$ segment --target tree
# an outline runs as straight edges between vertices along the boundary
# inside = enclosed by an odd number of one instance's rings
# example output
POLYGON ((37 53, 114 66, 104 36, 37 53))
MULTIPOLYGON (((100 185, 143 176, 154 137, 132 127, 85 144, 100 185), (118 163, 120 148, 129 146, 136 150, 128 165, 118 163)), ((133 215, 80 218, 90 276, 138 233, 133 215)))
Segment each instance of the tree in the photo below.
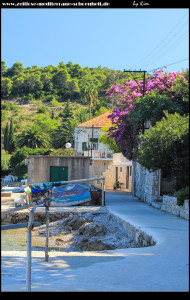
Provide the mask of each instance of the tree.
POLYGON ((61 118, 62 116, 62 120, 61 124, 55 131, 53 145, 56 149, 60 148, 64 146, 69 139, 71 143, 73 140, 73 128, 72 121, 73 113, 70 105, 70 101, 68 100, 66 105, 64 109, 60 114, 61 118))
MULTIPOLYGON (((137 161, 145 167, 150 171, 156 170, 160 168, 166 172, 169 176, 179 177, 183 177, 184 186, 188 185, 189 164, 188 160, 189 138, 189 116, 180 116, 178 113, 170 114, 168 112, 164 112, 165 116, 160 120, 162 121, 157 122, 155 126, 150 128, 143 136, 139 137, 139 147, 136 151, 137 161)), ((179 181, 177 185, 180 185, 179 181)))
POLYGON ((83 98, 87 103, 89 107, 89 119, 91 119, 91 113, 93 102, 95 101, 96 97, 98 94, 98 89, 97 91, 98 85, 98 80, 96 79, 91 78, 87 76, 84 76, 84 77, 80 84, 80 88, 82 93, 83 98))
POLYGON ((16 146, 15 145, 15 139, 14 134, 13 121, 11 117, 10 125, 8 133, 8 138, 7 149, 9 154, 10 152, 10 154, 15 151, 16 146))
POLYGON ((18 176, 21 180, 23 177, 27 172, 27 167, 25 164, 25 159, 30 155, 47 155, 48 152, 49 154, 49 149, 39 148, 35 149, 31 148, 27 148, 25 145, 24 147, 17 149, 11 156, 10 160, 10 164, 12 171, 13 175, 18 176))
POLYGON ((66 68, 61 69, 61 70, 56 73, 52 78, 53 87, 61 92, 61 94, 66 95, 68 92, 68 82, 70 79, 69 73, 68 72, 66 68))
POLYGON ((34 122, 34 124, 26 126, 26 127, 23 132, 19 135, 17 137, 17 144, 20 148, 24 146, 26 146, 33 149, 38 148, 48 148, 51 144, 50 137, 48 133, 42 128, 36 124, 34 122))
POLYGON ((76 124, 82 123, 88 120, 89 109, 87 108, 79 108, 81 109, 77 109, 75 112, 75 116, 76 124))
MULTIPOLYGON (((3 149, 1 149, 1 169, 2 173, 10 171, 10 155, 8 155, 8 153, 3 149)), ((3 174, 0 175, 3 176, 3 174)))
POLYGON ((80 90, 78 84, 78 80, 75 78, 68 81, 68 88, 70 92, 71 101, 73 100, 74 94, 78 96, 79 96, 80 90))
POLYGON ((6 71, 6 66, 4 61, 1 61, 1 74, 3 75, 6 71))
POLYGON ((99 140, 99 142, 104 144, 108 145, 109 149, 113 151, 115 153, 119 153, 120 151, 120 150, 117 144, 116 145, 116 141, 112 138, 109 138, 108 140, 108 136, 107 132, 109 128, 108 126, 103 126, 105 127, 101 128, 102 132, 103 132, 100 137, 99 140))
POLYGON ((4 150, 7 151, 8 151, 8 144, 9 130, 9 126, 7 122, 4 133, 4 150))
POLYGON ((70 102, 70 100, 68 99, 65 106, 63 110, 59 115, 62 119, 62 123, 63 123, 67 120, 72 118, 73 117, 73 113, 72 108, 70 102))
POLYGON ((162 71, 156 71, 154 76, 148 76, 145 82, 146 89, 144 98, 142 95, 143 85, 143 80, 137 82, 129 80, 121 87, 115 85, 107 92, 111 97, 116 94, 119 97, 117 107, 110 116, 113 125, 109 130, 109 136, 115 139, 123 154, 129 159, 135 159, 134 151, 138 146, 138 137, 140 129, 142 129, 142 123, 149 120, 154 124, 162 118, 164 110, 168 110, 172 113, 176 111, 183 115, 184 113, 188 113, 187 109, 188 101, 187 95, 188 89, 188 81, 184 73, 169 72, 171 73, 166 74, 162 71), (183 89, 179 90, 179 82, 183 85, 183 89))
POLYGON ((22 93, 24 89, 24 77, 22 76, 17 76, 13 77, 13 82, 11 91, 13 95, 22 95, 22 93))
POLYGON ((7 76, 13 76, 17 75, 17 76, 23 73, 24 72, 24 68, 22 64, 23 63, 17 62, 15 63, 14 63, 12 67, 7 70, 7 76))
POLYGON ((2 77, 1 82, 1 96, 3 99, 8 98, 11 92, 12 82, 12 80, 11 79, 2 77))
POLYGON ((40 79, 40 75, 38 74, 34 74, 33 73, 25 75, 24 80, 24 84, 25 92, 28 93, 34 93, 42 89, 43 87, 43 85, 40 79))

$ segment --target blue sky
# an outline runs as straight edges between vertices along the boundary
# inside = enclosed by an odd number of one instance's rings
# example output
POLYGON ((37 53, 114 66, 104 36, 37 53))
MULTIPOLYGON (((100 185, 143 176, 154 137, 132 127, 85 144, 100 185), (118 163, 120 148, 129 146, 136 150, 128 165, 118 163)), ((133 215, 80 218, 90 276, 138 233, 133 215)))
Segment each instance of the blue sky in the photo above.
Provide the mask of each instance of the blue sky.
POLYGON ((41 67, 49 65, 57 66, 62 61, 66 64, 69 60, 73 63, 77 63, 83 67, 96 67, 100 66, 123 71, 124 69, 139 70, 139 69, 148 71, 166 65, 173 64, 167 67, 167 71, 178 71, 182 68, 188 68, 189 46, 189 9, 140 9, 136 8, 128 9, 36 9, 29 8, 19 9, 5 9, 1 9, 1 60, 5 61, 7 67, 11 67, 16 62, 21 62, 25 68, 34 65, 41 67), (175 64, 174 63, 182 60, 185 60, 175 64))

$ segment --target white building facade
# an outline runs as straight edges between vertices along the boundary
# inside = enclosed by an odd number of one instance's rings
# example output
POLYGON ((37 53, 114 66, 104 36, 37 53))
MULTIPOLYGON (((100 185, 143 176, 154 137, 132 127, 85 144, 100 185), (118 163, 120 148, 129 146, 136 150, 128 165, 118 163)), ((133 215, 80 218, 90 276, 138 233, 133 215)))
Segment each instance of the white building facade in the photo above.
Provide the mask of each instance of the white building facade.
MULTIPOLYGON (((111 124, 108 115, 112 112, 107 112, 99 116, 76 126, 74 130, 74 150, 76 155, 92 157, 92 177, 105 177, 105 189, 112 189, 116 186, 116 182, 119 182, 120 189, 128 192, 132 192, 132 187, 133 169, 132 162, 123 157, 122 153, 113 154, 113 152, 109 149, 107 145, 99 142, 100 135, 102 134, 101 128, 106 125, 110 126, 111 124)), ((101 188, 101 182, 98 182, 96 185, 101 188)))

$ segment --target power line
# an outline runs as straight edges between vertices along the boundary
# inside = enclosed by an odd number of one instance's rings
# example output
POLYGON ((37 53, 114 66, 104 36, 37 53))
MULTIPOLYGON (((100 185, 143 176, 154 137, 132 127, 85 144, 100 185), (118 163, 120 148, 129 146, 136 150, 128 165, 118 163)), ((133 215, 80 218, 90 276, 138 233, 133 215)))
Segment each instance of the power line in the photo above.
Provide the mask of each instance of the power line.
MULTIPOLYGON (((188 58, 182 60, 169 64, 165 65, 167 66, 171 66, 170 65, 176 64, 183 61, 190 59, 188 58)), ((153 72, 152 71, 160 69, 164 67, 164 66, 160 67, 147 71, 149 72, 153 72)))
POLYGON ((160 55, 156 58, 152 60, 150 60, 149 65, 150 65, 155 62, 159 60, 160 58, 161 57, 162 57, 168 53, 168 51, 172 48, 173 50, 176 46, 180 45, 178 44, 184 40, 185 37, 186 39, 187 32, 185 32, 185 33, 176 40, 175 40, 173 44, 170 45, 169 48, 167 48, 164 52, 160 53, 160 55))
MULTIPOLYGON (((161 51, 172 41, 174 41, 174 43, 175 45, 176 40, 174 40, 174 39, 184 26, 187 22, 185 22, 185 24, 181 27, 179 31, 170 38, 169 41, 166 42, 162 48, 157 50, 155 54, 153 55, 153 59, 154 61, 154 56, 158 53, 159 55, 161 51)), ((184 36, 185 33, 186 35, 186 32, 182 34, 183 35, 179 37, 179 39, 184 36)), ((171 47, 172 46, 169 46, 169 50, 171 47)), ((149 57, 148 61, 150 59, 149 57)), ((167 48, 166 51, 168 50, 167 48)))
POLYGON ((137 65, 138 65, 143 62, 145 61, 156 54, 157 52, 161 50, 167 45, 171 39, 177 35, 181 30, 186 23, 186 21, 184 25, 177 31, 178 32, 171 37, 169 41, 167 41, 165 45, 165 46, 161 47, 161 49, 159 49, 160 45, 166 40, 167 40, 170 35, 176 28, 181 22, 187 14, 185 13, 181 19, 179 21, 169 33, 152 51, 141 60, 138 63, 137 61, 137 65), (153 53, 155 52, 156 50, 156 53, 153 53))

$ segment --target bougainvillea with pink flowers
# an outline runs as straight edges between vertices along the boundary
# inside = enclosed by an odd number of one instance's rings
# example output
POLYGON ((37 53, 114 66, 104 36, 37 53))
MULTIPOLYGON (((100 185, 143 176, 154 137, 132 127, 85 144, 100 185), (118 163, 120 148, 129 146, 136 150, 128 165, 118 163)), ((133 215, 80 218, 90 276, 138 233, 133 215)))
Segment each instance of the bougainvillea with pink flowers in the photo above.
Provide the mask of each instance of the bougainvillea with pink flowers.
POLYGON ((117 108, 113 110, 109 117, 112 122, 112 127, 109 128, 108 134, 108 138, 114 138, 124 156, 131 160, 136 159, 135 155, 139 142, 139 133, 143 131, 141 125, 149 121, 153 127, 164 115, 164 111, 168 111, 170 113, 178 112, 181 116, 188 112, 188 99, 189 91, 188 72, 175 72, 165 73, 164 69, 160 71, 154 71, 152 75, 147 76, 145 80, 145 91, 143 97, 143 92, 144 84, 143 80, 137 82, 130 80, 120 87, 116 85, 112 86, 106 93, 111 97, 117 96, 117 108))

